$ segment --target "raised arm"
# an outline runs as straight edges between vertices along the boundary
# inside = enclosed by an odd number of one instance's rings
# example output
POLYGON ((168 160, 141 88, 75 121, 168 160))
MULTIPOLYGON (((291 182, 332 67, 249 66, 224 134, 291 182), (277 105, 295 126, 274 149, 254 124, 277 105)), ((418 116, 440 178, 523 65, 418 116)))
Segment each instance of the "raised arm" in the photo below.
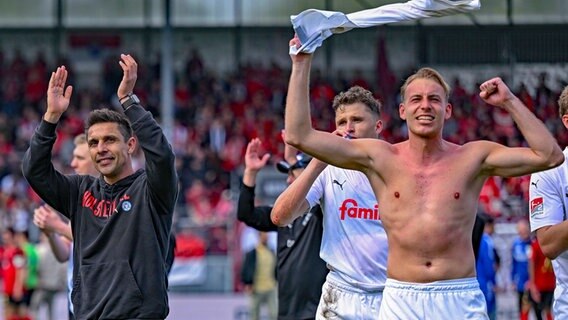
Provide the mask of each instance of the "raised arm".
POLYGON ((309 203, 306 199, 308 192, 318 176, 325 168, 328 164, 313 158, 304 171, 277 199, 272 210, 271 217, 273 223, 279 226, 286 226, 300 216, 308 211, 309 207, 309 203))
POLYGON ((495 144, 487 144, 489 147, 489 151, 484 163, 483 167, 489 175, 508 176, 519 176, 555 167, 561 164, 564 160, 564 156, 556 141, 546 127, 510 90, 500 78, 494 78, 483 83, 480 87, 480 97, 487 103, 504 109, 510 114, 522 134, 528 143, 529 148, 511 148, 495 144))
MULTIPOLYGON (((368 156, 358 141, 352 141, 344 139, 326 132, 316 130, 312 127, 311 122, 309 95, 309 77, 312 59, 312 55, 303 53, 295 55, 291 55, 292 62, 292 66, 286 103, 285 122, 286 138, 286 142, 299 150, 311 155, 327 163, 341 167, 352 169, 358 169, 370 166, 370 161, 368 156)), ((300 47, 299 39, 296 37, 290 41, 290 46, 300 47)))
MULTIPOLYGON (((175 168, 175 157, 173 151, 162 130, 149 111, 144 110, 138 102, 125 108, 125 113, 132 123, 132 127, 136 135, 145 157, 146 174, 148 178, 149 186, 153 196, 155 196, 168 212, 172 212, 177 198, 178 190, 178 180, 175 168)), ((117 95, 122 103, 127 100, 133 92, 137 78, 137 63, 132 56, 122 54, 119 63, 123 71, 123 77, 121 82, 117 91, 117 95)))
POLYGON ((266 164, 271 155, 267 154, 261 155, 261 142, 259 138, 254 138, 248 143, 245 155, 245 167, 243 177, 243 184, 241 188, 238 201, 237 214, 238 220, 243 222, 251 227, 261 231, 277 231, 277 226, 270 221, 271 207, 265 206, 255 206, 255 192, 256 178, 258 173, 266 164))
POLYGON ((47 203, 66 216, 70 217, 71 211, 68 209, 75 206, 70 202, 77 198, 78 192, 78 185, 81 178, 77 176, 67 177, 57 171, 54 167, 51 161, 51 156, 53 145, 56 139, 56 130, 57 124, 61 116, 68 108, 71 96, 73 90, 71 86, 66 86, 66 82, 68 73, 64 66, 57 68, 55 72, 52 72, 48 85, 47 96, 47 108, 42 120, 32 136, 29 149, 25 153, 22 166, 23 174, 34 191, 47 203))

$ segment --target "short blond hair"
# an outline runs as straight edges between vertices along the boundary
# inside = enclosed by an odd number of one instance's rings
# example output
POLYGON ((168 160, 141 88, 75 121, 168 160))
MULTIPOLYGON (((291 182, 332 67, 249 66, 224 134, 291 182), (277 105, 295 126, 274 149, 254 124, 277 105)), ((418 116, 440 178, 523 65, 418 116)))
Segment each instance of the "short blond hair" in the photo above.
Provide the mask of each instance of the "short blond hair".
POLYGON ((448 83, 444 79, 442 75, 439 72, 432 68, 425 67, 420 69, 414 74, 407 78, 405 82, 401 88, 401 97, 404 102, 406 90, 409 84, 415 80, 420 79, 427 79, 432 80, 436 82, 441 85, 445 93, 446 100, 449 100, 450 91, 451 89, 448 83))
POLYGON ((87 143, 86 134, 84 133, 82 133, 75 136, 74 141, 74 145, 76 146, 80 145, 85 144, 87 143))

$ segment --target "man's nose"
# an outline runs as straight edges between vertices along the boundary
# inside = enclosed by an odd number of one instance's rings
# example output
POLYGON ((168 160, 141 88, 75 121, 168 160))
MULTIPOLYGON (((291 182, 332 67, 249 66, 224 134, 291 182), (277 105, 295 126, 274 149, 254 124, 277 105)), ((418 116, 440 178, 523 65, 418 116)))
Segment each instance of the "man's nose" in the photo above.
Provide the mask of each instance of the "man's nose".
POLYGON ((430 108, 431 106, 430 100, 427 98, 425 98, 421 100, 420 105, 421 108, 426 109, 430 108))
POLYGON ((99 143, 97 146, 97 152, 100 152, 98 153, 106 151, 106 147, 104 143, 99 143))

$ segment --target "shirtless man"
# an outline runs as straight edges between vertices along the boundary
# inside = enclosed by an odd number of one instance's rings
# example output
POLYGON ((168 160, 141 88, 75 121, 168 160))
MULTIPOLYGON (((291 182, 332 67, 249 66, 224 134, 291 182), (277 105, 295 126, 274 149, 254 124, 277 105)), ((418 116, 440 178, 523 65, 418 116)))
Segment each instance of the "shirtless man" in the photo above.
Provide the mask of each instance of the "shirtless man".
MULTIPOLYGON (((529 148, 511 148, 489 141, 475 141, 460 146, 444 140, 442 136, 444 121, 451 116, 452 108, 448 101, 449 86, 435 70, 423 68, 407 79, 401 89, 402 101, 399 107, 399 114, 407 123, 409 139, 395 145, 378 139, 344 139, 335 135, 315 130, 311 125, 308 90, 312 55, 300 53, 291 56, 292 65, 285 118, 286 142, 300 150, 332 165, 361 171, 366 175, 381 206, 381 219, 388 235, 389 255, 387 266, 387 278, 378 319, 460 319, 464 318, 487 319, 484 299, 475 277, 475 265, 471 236, 480 191, 487 177, 494 175, 507 177, 524 175, 558 166, 565 160, 562 151, 541 121, 533 115, 499 78, 488 80, 480 86, 480 97, 489 104, 500 107, 509 112, 527 141, 529 148)), ((301 45, 296 37, 289 44, 297 47, 301 45)))

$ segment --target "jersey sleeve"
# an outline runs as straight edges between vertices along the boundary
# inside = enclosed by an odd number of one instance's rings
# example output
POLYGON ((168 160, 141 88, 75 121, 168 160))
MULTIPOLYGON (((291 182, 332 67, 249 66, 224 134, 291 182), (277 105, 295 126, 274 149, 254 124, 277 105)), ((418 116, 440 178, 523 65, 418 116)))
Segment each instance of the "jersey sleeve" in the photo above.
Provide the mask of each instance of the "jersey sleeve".
POLYGON ((531 231, 535 231, 543 227, 557 224, 565 220, 565 210, 563 201, 564 193, 562 189, 564 183, 558 179, 557 171, 553 169, 533 174, 531 176, 529 192, 529 211, 531 231))
POLYGON ((323 196, 325 185, 325 177, 327 176, 328 168, 325 168, 316 179, 312 185, 306 196, 306 199, 311 209, 316 205, 321 205, 321 199, 323 196))

